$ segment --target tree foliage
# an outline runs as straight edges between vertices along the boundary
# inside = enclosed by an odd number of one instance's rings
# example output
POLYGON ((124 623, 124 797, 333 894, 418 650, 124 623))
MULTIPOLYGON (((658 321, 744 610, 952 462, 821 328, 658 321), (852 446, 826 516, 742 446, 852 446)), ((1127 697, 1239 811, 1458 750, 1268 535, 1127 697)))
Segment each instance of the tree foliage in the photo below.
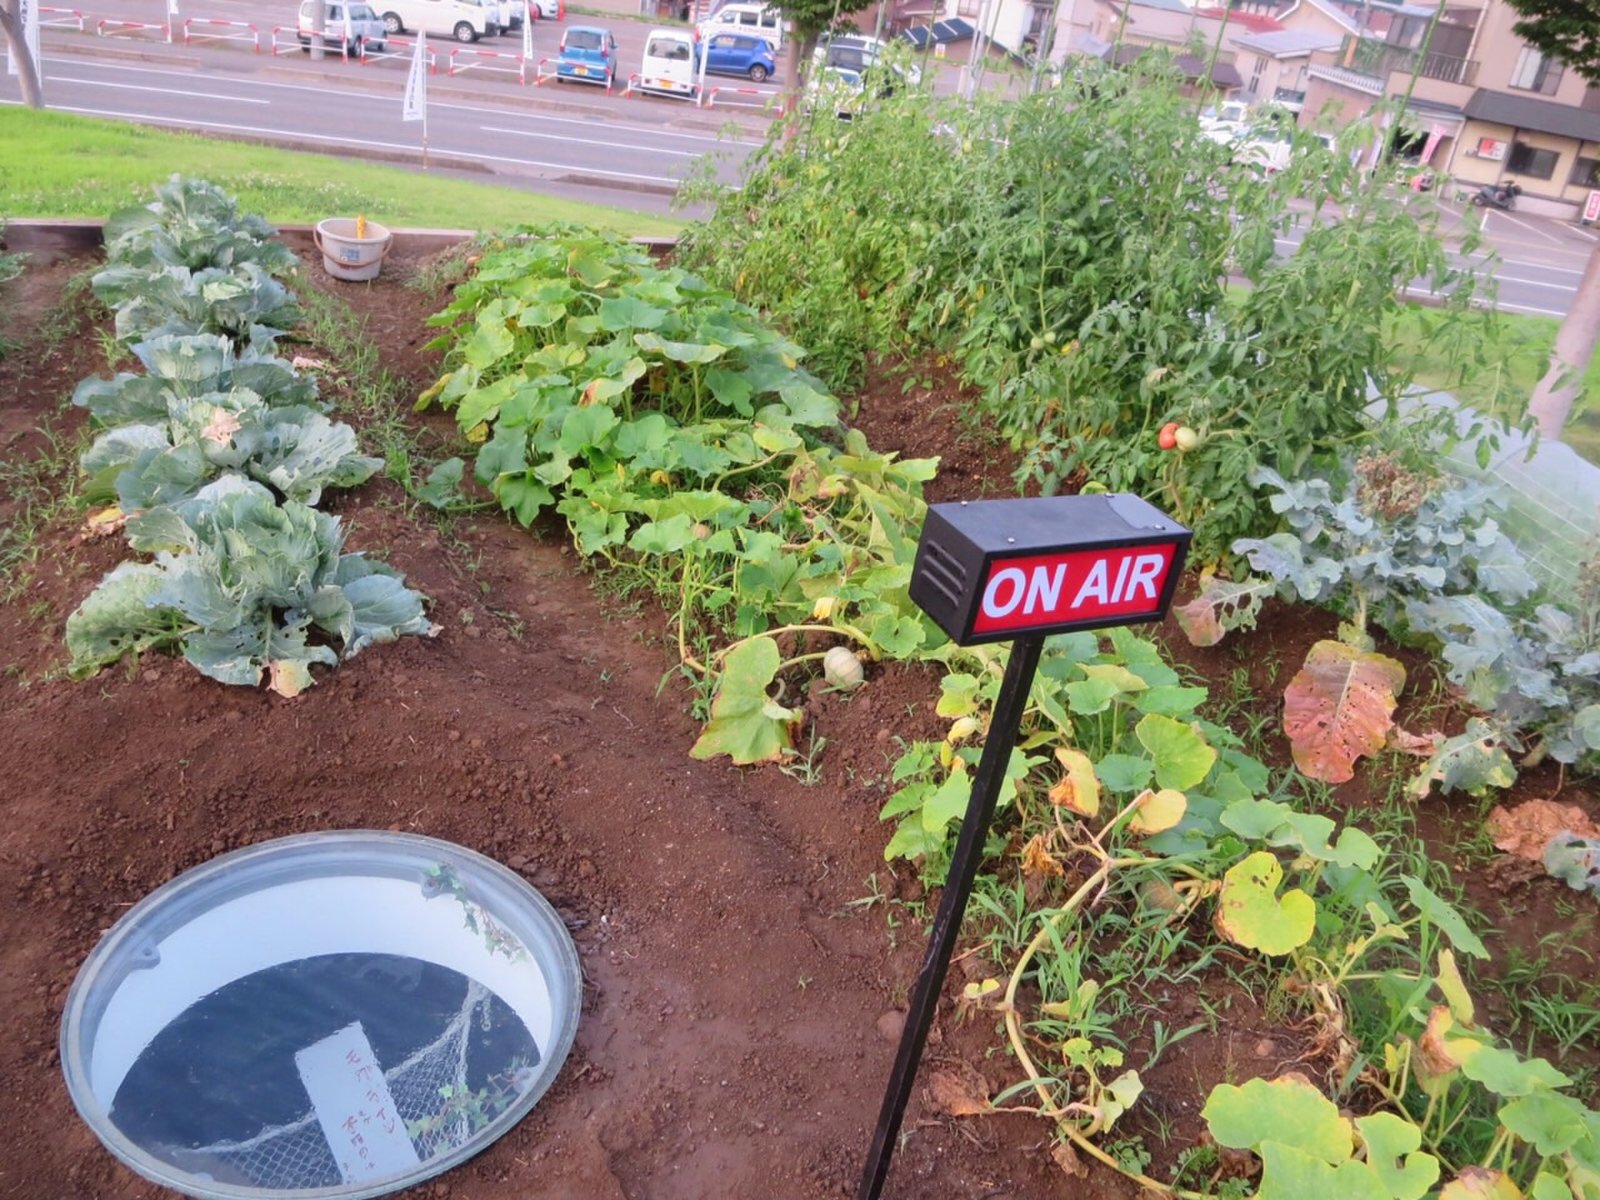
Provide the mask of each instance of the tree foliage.
POLYGON ((1560 58, 1565 64, 1589 82, 1600 83, 1600 6, 1592 0, 1508 0, 1522 18, 1514 26, 1515 33, 1546 55, 1560 58))

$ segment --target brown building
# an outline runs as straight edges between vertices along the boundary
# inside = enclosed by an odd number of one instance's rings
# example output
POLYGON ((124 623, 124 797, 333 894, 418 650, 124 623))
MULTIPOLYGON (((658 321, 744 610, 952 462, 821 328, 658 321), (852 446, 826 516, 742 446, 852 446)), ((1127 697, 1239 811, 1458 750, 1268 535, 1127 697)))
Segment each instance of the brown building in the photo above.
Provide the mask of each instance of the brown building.
POLYGON ((1486 0, 1480 5, 1447 7, 1425 55, 1420 47, 1435 10, 1430 6, 1373 1, 1340 4, 1360 32, 1346 36, 1337 50, 1313 54, 1306 81, 1302 121, 1330 113, 1338 125, 1366 117, 1379 100, 1403 98, 1414 68, 1420 71, 1397 144, 1403 153, 1418 156, 1465 188, 1513 180, 1524 189, 1519 206, 1553 216, 1576 218, 1592 189, 1600 189, 1600 93, 1557 60, 1544 57, 1512 32, 1518 14, 1503 0, 1486 0))

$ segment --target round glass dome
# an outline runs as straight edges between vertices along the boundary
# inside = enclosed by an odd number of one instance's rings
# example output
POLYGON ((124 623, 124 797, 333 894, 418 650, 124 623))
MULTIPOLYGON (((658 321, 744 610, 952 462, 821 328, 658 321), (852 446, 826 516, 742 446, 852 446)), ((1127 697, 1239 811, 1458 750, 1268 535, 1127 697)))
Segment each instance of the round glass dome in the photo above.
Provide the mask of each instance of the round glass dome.
POLYGON ((581 998, 581 976, 572 938, 551 906, 519 876, 481 855, 435 838, 353 830, 271 841, 217 858, 163 885, 131 909, 96 945, 67 996, 60 1052, 67 1085, 79 1112, 115 1156, 153 1182, 202 1198, 357 1198, 382 1196, 444 1172, 485 1148, 530 1111, 554 1080, 573 1043, 581 998))

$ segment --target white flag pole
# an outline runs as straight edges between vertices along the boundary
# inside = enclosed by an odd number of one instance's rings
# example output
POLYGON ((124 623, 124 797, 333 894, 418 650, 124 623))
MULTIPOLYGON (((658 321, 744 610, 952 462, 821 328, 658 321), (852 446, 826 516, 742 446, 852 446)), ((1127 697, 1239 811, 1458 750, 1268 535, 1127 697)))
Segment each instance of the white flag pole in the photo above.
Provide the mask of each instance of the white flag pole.
POLYGON ((530 0, 524 0, 524 14, 522 44, 521 82, 526 83, 526 68, 533 60, 534 50, 533 25, 538 10, 530 0))
POLYGON ((343 40, 344 57, 347 62, 354 50, 353 41, 353 26, 350 0, 346 0, 342 7, 343 21, 343 40))
POLYGON ((179 15, 179 0, 167 0, 167 43, 172 43, 174 39, 174 24, 179 15))
POLYGON ((422 121, 422 167, 427 170, 428 146, 427 122, 426 31, 419 30, 416 37, 412 61, 406 83, 403 99, 402 121, 422 121))

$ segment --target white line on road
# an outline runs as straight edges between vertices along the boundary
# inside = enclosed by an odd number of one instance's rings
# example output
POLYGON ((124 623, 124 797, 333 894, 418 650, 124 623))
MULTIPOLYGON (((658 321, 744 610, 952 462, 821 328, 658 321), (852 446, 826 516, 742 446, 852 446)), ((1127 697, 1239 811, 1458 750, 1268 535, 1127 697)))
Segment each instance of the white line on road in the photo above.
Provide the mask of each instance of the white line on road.
POLYGON ((201 99, 210 99, 260 105, 270 105, 272 101, 264 99, 128 84, 111 81, 54 76, 49 79, 53 83, 73 83, 82 85, 108 87, 124 90, 155 93, 201 99))
MULTIPOLYGON (((1497 302, 1492 305, 1476 297, 1472 305, 1476 308, 1493 309, 1498 311, 1558 317, 1566 317, 1566 312, 1506 302, 1497 302)), ((1410 286, 1404 289, 1404 294, 1440 301, 1444 299, 1440 294, 1424 287, 1410 286)))
POLYGON ((482 131, 600 148, 617 149, 688 158, 701 157, 701 152, 668 149, 658 147, 603 141, 590 137, 577 137, 543 133, 536 130, 522 130, 491 126, 479 126, 482 131))
MULTIPOLYGON (((420 153, 417 145, 381 142, 363 138, 348 138, 286 130, 213 122, 197 121, 153 115, 55 105, 54 110, 188 128, 211 129, 265 135, 293 140, 303 140, 420 153)), ((673 178, 590 168, 579 164, 551 162, 490 155, 434 146, 436 152, 470 160, 560 171, 574 175, 597 176, 669 185, 675 188, 683 181, 673 178)), ((19 108, 22 102, 15 100, 0 100, 0 104, 19 108)))
MULTIPOLYGON (((1538 228, 1518 219, 1503 211, 1497 210, 1496 215, 1504 220, 1558 245, 1562 244, 1560 239, 1538 228)), ((1484 218, 1486 228, 1490 213, 1485 209, 1484 218)))
MULTIPOLYGON (((715 135, 682 133, 655 126, 608 120, 603 117, 584 119, 552 116, 538 111, 536 115, 541 124, 557 123, 614 131, 623 130, 653 137, 663 137, 696 142, 757 148, 764 143, 722 138, 715 135)), ((389 94, 366 91, 349 91, 332 88, 274 82, 249 78, 249 86, 310 93, 325 97, 332 95, 358 100, 384 101, 393 98, 389 94)), ((471 112, 481 117, 502 113, 509 117, 523 118, 530 115, 530 109, 508 110, 491 103, 471 105, 430 100, 429 108, 471 112)), ((196 71, 180 71, 98 62, 96 68, 194 80, 196 71)), ((82 56, 46 57, 46 61, 82 66, 82 56)), ((392 95, 398 95, 398 80, 396 90, 392 95)))
POLYGON ((1496 282, 1530 284, 1539 286, 1545 289, 1574 293, 1577 291, 1577 287, 1550 282, 1548 280, 1524 278, 1499 274, 1495 274, 1491 276, 1496 282))

